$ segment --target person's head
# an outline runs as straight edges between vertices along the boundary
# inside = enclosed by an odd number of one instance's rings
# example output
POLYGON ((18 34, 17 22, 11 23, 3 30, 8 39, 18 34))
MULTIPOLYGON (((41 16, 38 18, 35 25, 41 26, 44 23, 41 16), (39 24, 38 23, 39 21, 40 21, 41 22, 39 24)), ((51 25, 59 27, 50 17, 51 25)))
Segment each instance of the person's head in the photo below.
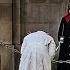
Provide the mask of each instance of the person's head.
POLYGON ((68 4, 68 14, 70 14, 70 4, 68 4))
POLYGON ((31 33, 30 29, 27 33, 27 35, 31 33))

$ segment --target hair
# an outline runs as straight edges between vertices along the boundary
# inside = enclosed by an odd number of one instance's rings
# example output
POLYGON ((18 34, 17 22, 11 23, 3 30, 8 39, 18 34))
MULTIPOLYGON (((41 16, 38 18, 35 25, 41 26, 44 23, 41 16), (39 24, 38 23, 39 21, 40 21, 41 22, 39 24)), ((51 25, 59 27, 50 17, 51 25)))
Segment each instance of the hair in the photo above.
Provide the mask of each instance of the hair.
POLYGON ((68 10, 70 10, 70 2, 68 5, 68 10))

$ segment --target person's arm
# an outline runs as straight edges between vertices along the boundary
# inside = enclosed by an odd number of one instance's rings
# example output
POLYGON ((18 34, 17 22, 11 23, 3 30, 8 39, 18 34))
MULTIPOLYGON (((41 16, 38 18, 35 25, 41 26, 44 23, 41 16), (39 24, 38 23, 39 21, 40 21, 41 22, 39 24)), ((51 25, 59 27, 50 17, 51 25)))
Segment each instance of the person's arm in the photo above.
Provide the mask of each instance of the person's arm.
POLYGON ((26 39, 24 38, 21 48, 21 54, 23 54, 23 52, 26 46, 26 39))
POLYGON ((48 47, 49 47, 49 55, 51 60, 53 60, 54 56, 55 56, 56 46, 55 42, 54 42, 53 38, 49 38, 51 39, 48 47))
POLYGON ((63 35, 63 31, 64 27, 63 29, 64 22, 64 19, 62 18, 59 29, 58 34, 58 41, 60 41, 60 37, 63 35))

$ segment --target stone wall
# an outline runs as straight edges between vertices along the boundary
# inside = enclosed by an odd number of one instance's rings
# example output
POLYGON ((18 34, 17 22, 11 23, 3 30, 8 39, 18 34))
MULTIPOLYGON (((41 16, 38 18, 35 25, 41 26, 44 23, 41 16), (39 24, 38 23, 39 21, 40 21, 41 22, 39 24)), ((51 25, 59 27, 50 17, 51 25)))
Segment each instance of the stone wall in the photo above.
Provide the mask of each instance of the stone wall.
POLYGON ((0 38, 0 42, 8 43, 12 43, 12 8, 11 4, 5 3, 0 3, 0 35, 1 33, 0 38))
MULTIPOLYGON (((11 0, 0 0, 0 42, 2 42, 6 44, 11 44, 12 42, 12 7, 11 0)), ((12 59, 10 54, 11 54, 9 51, 9 49, 4 49, 7 48, 3 46, 3 48, 0 44, 0 48, 1 62, 1 70, 13 70, 11 69, 13 64, 12 61, 12 59), (12 64, 11 65, 11 66, 8 65, 12 64)))
MULTIPOLYGON (((0 42, 4 42, 2 43, 7 44, 12 44, 12 43, 16 44, 20 43, 20 0, 16 0, 18 1, 15 0, 15 3, 13 4, 15 4, 12 9, 12 5, 12 0, 0 0, 0 42), (15 9, 14 13, 15 12, 14 18, 15 17, 14 21, 13 19, 13 15, 12 12, 13 14, 12 10, 14 7, 15 9)), ((0 64, 1 70, 15 70, 15 67, 17 66, 14 66, 18 64, 14 64, 18 61, 18 59, 15 61, 16 60, 12 61, 13 57, 15 60, 16 58, 14 58, 14 57, 15 53, 14 55, 13 52, 9 49, 7 48, 6 47, 5 45, 2 47, 0 44, 0 50, 1 60, 1 64, 0 62, 1 66, 0 64), (12 55, 13 53, 13 56, 12 55)), ((13 46, 8 45, 9 46, 7 47, 13 48, 11 47, 13 46)), ((17 55, 15 56, 17 57, 17 55)))
POLYGON ((22 2, 21 5, 21 26, 22 24, 21 29, 21 38, 23 38, 29 30, 33 32, 34 31, 38 30, 42 30, 50 33, 51 36, 55 39, 56 43, 58 42, 57 37, 58 30, 62 16, 63 16, 67 8, 68 1, 66 0, 51 0, 53 1, 49 0, 26 0, 24 1, 20 1, 22 2))
POLYGON ((1 70, 14 70, 14 49, 13 51, 14 47, 11 45, 0 45, 1 49, 1 70))

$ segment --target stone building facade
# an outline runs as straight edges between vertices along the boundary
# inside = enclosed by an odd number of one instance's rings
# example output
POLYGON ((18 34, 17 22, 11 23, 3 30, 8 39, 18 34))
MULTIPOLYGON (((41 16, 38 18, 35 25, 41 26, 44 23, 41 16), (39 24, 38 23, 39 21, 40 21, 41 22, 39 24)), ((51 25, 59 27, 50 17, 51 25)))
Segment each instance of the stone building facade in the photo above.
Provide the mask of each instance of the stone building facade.
MULTIPOLYGON (((42 30, 48 32, 49 32, 49 34, 53 37, 57 44, 57 41, 58 43, 57 36, 58 30, 60 22, 62 17, 66 11, 67 9, 67 5, 69 1, 70 0, 0 0, 0 42, 3 42, 5 44, 12 44, 10 45, 14 44, 14 47, 19 50, 21 49, 19 49, 21 45, 21 44, 24 37, 28 32, 30 30, 32 32, 38 30, 42 30), (18 45, 19 43, 20 45, 18 45)), ((1 61, 0 62, 0 66, 1 70, 18 70, 18 61, 17 63, 19 56, 18 58, 19 54, 17 53, 13 53, 15 55, 11 55, 12 53, 12 50, 7 49, 4 45, 2 46, 1 44, 0 47, 1 45, 0 50, 0 57, 1 61)), ((53 67, 55 68, 51 70, 57 69, 56 68, 56 66, 53 67)), ((11 47, 13 47, 12 45, 11 47)), ((57 60, 57 57, 56 58, 57 60)))

